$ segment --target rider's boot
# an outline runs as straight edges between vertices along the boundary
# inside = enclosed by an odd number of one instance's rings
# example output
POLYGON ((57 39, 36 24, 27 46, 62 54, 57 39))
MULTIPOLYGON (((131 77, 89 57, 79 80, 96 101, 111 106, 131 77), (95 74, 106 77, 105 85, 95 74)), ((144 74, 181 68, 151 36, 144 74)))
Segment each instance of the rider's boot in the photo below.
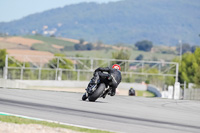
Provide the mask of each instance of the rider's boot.
POLYGON ((108 93, 108 95, 113 96, 114 96, 116 92, 114 91, 117 89, 113 89, 108 93))
POLYGON ((110 89, 107 89, 102 96, 104 99, 109 92, 110 94, 110 89))

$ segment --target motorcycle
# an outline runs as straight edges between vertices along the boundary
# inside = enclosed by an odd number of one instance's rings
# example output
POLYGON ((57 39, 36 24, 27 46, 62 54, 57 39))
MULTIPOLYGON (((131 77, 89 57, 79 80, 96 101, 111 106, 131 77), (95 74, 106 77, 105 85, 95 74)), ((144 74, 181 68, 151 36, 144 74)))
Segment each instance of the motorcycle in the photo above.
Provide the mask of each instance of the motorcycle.
POLYGON ((111 80, 105 79, 107 80, 103 79, 105 80, 98 79, 97 84, 96 84, 89 86, 87 86, 91 88, 87 88, 85 93, 83 94, 82 99, 84 101, 88 98, 89 101, 94 102, 99 98, 105 98, 108 93, 108 95, 111 93, 109 93, 111 90, 110 86, 109 88, 108 85, 110 81, 111 80))

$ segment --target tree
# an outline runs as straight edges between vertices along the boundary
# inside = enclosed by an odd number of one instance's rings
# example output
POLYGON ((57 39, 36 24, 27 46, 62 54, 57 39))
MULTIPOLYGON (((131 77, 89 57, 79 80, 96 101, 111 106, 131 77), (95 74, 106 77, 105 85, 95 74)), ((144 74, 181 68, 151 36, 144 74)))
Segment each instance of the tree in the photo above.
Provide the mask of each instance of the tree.
POLYGON ((196 80, 194 82, 198 88, 199 86, 200 88, 200 48, 196 48, 194 55, 195 55, 198 66, 196 71, 194 80, 196 80))
POLYGON ((196 49, 194 53, 195 56, 197 60, 198 65, 200 66, 200 48, 196 48, 196 49))
POLYGON ((153 46, 153 43, 152 42, 147 40, 143 40, 143 41, 136 42, 135 46, 139 49, 138 50, 144 51, 148 52, 149 50, 150 52, 153 46))
POLYGON ((71 60, 64 58, 62 58, 66 56, 62 54, 55 54, 55 56, 60 57, 61 57, 61 60, 59 60, 59 64, 57 63, 58 59, 56 58, 52 59, 48 64, 49 67, 51 68, 55 68, 56 66, 56 68, 71 69, 74 67, 73 62, 71 60), (57 66, 58 65, 60 66, 57 66))
MULTIPOLYGON (((164 83, 165 85, 164 81, 164 77, 162 76, 149 75, 147 79, 148 82, 149 80, 149 83, 154 84, 156 86, 163 87, 164 83)), ((158 74, 159 72, 160 71, 156 68, 151 68, 146 72, 149 73, 158 74)))
POLYGON ((121 49, 120 51, 113 52, 112 55, 113 60, 114 59, 125 60, 129 60, 131 54, 130 53, 128 50, 121 49))
MULTIPOLYGON (((5 66, 5 62, 6 54, 7 54, 6 49, 0 49, 0 68, 2 71, 5 66)), ((8 65, 10 66, 14 66, 12 67, 17 66, 18 66, 16 63, 9 59, 8 60, 8 65)), ((19 63, 20 63, 20 62, 19 61, 19 63)))
POLYGON ((0 49, 0 68, 2 71, 5 65, 6 51, 6 49, 0 49))
POLYGON ((197 88, 200 88, 200 65, 197 69, 197 73, 195 74, 194 83, 195 83, 197 88))
MULTIPOLYGON (((118 51, 112 53, 112 57, 113 59, 124 60, 129 60, 131 54, 129 54, 131 53, 127 50, 120 49, 122 50, 118 51)), ((124 65, 126 64, 125 63, 121 61, 114 61, 113 64, 119 64, 121 66, 121 70, 124 70, 125 68, 126 67, 124 66, 130 66, 127 64, 128 65, 124 65)))
POLYGON ((180 71, 180 82, 184 83, 182 82, 186 81, 187 83, 190 82, 194 83, 194 78, 196 71, 196 70, 198 66, 197 61, 196 63, 196 59, 194 55, 195 54, 189 53, 185 53, 182 57, 182 61, 181 63, 179 73, 180 71))
MULTIPOLYGON (((5 63, 6 53, 7 55, 6 49, 0 49, 0 71, 4 69, 3 68, 5 67, 5 63)), ((8 59, 8 66, 11 67, 19 67, 19 63, 22 67, 23 65, 24 64, 25 67, 30 67, 30 63, 25 62, 27 63, 22 63, 22 62, 17 61, 18 63, 15 62, 9 58, 8 59)), ((26 74, 30 76, 30 77, 35 75, 31 72, 31 71, 27 69, 28 70, 24 70, 24 76, 26 74)), ((18 79, 20 75, 15 73, 12 73, 10 78, 12 79, 16 79, 14 78, 18 79)))
POLYGON ((86 50, 93 50, 93 48, 94 48, 92 43, 87 43, 85 46, 86 50))
POLYGON ((139 55, 134 59, 137 60, 143 60, 144 56, 141 54, 139 55))
POLYGON ((84 39, 79 39, 79 43, 75 44, 74 47, 75 50, 93 50, 94 48, 93 44, 91 43, 87 43, 86 45, 84 39))
POLYGON ((198 46, 192 46, 190 50, 191 50, 191 51, 193 54, 198 46))
POLYGON ((74 47, 75 50, 93 50, 94 48, 93 44, 92 43, 89 43, 85 44, 75 44, 74 47))
POLYGON ((84 44, 85 40, 83 39, 79 39, 79 44, 84 44))
POLYGON ((83 45, 81 44, 75 44, 74 47, 75 50, 83 50, 83 45))
POLYGON ((191 49, 190 44, 186 43, 183 43, 182 46, 178 46, 177 49, 178 52, 180 52, 180 47, 182 47, 182 52, 181 50, 182 54, 183 54, 187 52, 191 51, 191 49))
POLYGON ((179 64, 179 81, 180 83, 184 83, 185 80, 188 83, 195 83, 197 86, 200 85, 199 79, 200 75, 199 69, 200 65, 200 48, 196 48, 195 52, 193 53, 188 53, 190 52, 183 54, 181 63, 180 60, 177 58, 176 58, 172 61, 179 62, 180 66, 179 64))

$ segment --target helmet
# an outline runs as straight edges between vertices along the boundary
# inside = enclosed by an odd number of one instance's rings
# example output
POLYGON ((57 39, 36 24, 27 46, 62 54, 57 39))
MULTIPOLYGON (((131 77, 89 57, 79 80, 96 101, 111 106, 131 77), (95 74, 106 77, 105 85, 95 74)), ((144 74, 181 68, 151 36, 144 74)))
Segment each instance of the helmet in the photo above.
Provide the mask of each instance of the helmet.
POLYGON ((116 64, 115 64, 111 67, 114 69, 116 69, 121 70, 121 69, 120 65, 116 64))
POLYGON ((129 91, 129 96, 135 96, 135 90, 132 88, 130 88, 129 91))

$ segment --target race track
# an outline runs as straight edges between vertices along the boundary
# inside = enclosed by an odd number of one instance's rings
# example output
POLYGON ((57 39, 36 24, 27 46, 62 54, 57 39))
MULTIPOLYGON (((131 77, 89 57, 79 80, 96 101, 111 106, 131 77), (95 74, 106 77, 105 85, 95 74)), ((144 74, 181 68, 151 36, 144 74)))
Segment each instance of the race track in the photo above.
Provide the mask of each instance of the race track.
POLYGON ((173 100, 154 98, 131 97, 127 96, 116 96, 112 97, 108 96, 104 99, 100 98, 95 102, 81 101, 82 93, 63 92, 53 91, 28 90, 16 89, 6 89, 0 88, 0 112, 4 112, 38 118, 56 121, 95 128, 104 130, 115 131, 113 132, 136 133, 186 133, 193 132, 200 133, 200 101, 173 100))

